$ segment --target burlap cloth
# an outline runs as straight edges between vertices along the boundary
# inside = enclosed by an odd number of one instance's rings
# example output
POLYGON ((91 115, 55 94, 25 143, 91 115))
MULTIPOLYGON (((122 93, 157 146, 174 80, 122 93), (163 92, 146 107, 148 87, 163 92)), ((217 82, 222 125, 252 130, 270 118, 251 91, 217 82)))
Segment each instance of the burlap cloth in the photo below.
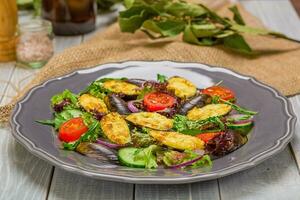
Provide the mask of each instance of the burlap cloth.
MULTIPOLYGON (((102 63, 126 61, 129 60, 167 60, 205 63, 216 66, 222 66, 233 70, 243 74, 254 76, 259 80, 276 88, 285 95, 293 95, 300 92, 300 45, 286 40, 267 37, 247 36, 247 40, 258 54, 254 56, 247 56, 235 53, 220 46, 210 47, 197 46, 188 44, 181 41, 181 36, 176 38, 159 40, 151 40, 142 32, 136 32, 135 34, 121 33, 117 24, 114 24, 103 32, 97 34, 90 40, 80 45, 67 49, 61 53, 54 56, 48 63, 36 76, 29 85, 26 86, 9 105, 0 107, 0 121, 7 121, 16 101, 20 98, 32 87, 45 81, 50 78, 60 76, 78 69, 94 66, 102 63)), ((247 12, 239 5, 241 13, 248 25, 258 27, 262 26, 261 22, 247 12)), ((227 9, 229 4, 222 4, 214 5, 222 15, 231 16, 231 13, 227 9)))

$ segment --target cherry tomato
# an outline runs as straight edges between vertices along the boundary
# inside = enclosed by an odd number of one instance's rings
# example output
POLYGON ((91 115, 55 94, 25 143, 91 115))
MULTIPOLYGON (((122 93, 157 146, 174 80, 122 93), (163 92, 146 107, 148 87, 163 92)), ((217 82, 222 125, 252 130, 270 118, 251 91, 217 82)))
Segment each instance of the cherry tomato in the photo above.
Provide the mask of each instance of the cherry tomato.
POLYGON ((151 112, 156 111, 162 110, 169 107, 172 107, 176 101, 174 97, 165 93, 157 92, 153 92, 146 95, 145 96, 143 102, 147 110, 151 112))
POLYGON ((202 133, 195 136, 199 138, 206 143, 210 140, 217 136, 218 135, 223 134, 223 132, 209 132, 205 133, 202 133))
POLYGON ((88 128, 84 123, 83 119, 81 117, 77 117, 69 120, 62 124, 60 128, 59 129, 59 134, 58 136, 61 141, 68 142, 72 142, 78 140, 84 133, 88 131, 88 128))
POLYGON ((217 96, 224 100, 228 101, 229 100, 234 100, 235 98, 235 93, 230 89, 225 87, 219 86, 211 86, 213 87, 209 87, 203 90, 202 93, 205 94, 212 96, 217 96))

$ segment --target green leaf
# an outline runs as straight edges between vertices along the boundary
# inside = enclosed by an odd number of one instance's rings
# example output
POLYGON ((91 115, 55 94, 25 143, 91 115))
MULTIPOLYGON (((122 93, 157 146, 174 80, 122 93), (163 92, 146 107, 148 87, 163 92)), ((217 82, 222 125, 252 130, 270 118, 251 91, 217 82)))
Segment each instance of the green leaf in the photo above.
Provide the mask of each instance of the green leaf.
POLYGON ((187 25, 184 31, 183 38, 184 41, 189 43, 194 44, 205 46, 211 46, 218 43, 220 41, 216 39, 215 38, 209 37, 200 38, 198 39, 192 29, 192 27, 191 25, 187 25))
POLYGON ((211 168, 213 164, 209 155, 204 155, 200 160, 192 164, 191 168, 204 168, 206 167, 211 168))
POLYGON ((223 40, 224 46, 236 51, 249 54, 252 53, 252 49, 251 48, 242 36, 238 34, 236 34, 223 38, 223 40))
POLYGON ((161 83, 165 83, 167 81, 167 77, 166 76, 161 74, 157 74, 157 81, 161 83))
POLYGON ((131 136, 133 145, 136 147, 147 147, 151 145, 156 143, 156 140, 147 133, 146 133, 141 130, 136 129, 138 128, 134 128, 131 132, 131 136))
POLYGON ((175 36, 179 34, 183 31, 185 26, 185 22, 176 20, 168 20, 160 21, 148 20, 144 22, 143 27, 144 28, 153 32, 158 33, 165 37, 171 37, 175 36))
POLYGON ((52 120, 37 120, 36 122, 44 125, 48 125, 53 126, 57 131, 61 125, 65 122, 73 118, 82 116, 83 114, 83 112, 79 110, 73 109, 68 109, 70 110, 65 110, 59 113, 55 113, 54 115, 54 119, 52 120))
POLYGON ((150 19, 151 20, 146 20, 143 24, 143 29, 144 27, 147 31, 151 31, 155 33, 160 33, 160 28, 159 28, 154 20, 150 19))
POLYGON ((54 95, 51 99, 51 105, 54 106, 55 104, 59 104, 60 103, 66 99, 70 100, 71 102, 74 106, 74 107, 78 107, 76 105, 78 101, 77 99, 77 95, 71 92, 71 91, 67 89, 65 90, 61 93, 54 95))
POLYGON ((184 2, 173 2, 175 3, 171 3, 165 8, 167 13, 177 17, 187 16, 192 17, 198 17, 207 14, 207 10, 202 7, 195 4, 192 4, 184 2))
POLYGON ((233 25, 229 28, 232 30, 236 31, 240 33, 244 33, 258 35, 267 35, 273 33, 269 31, 270 30, 259 28, 255 28, 247 26, 245 26, 237 24, 231 24, 233 25))
POLYGON ((154 91, 152 88, 148 87, 144 87, 141 91, 139 95, 137 97, 138 101, 139 99, 143 99, 145 95, 149 93, 154 91))
POLYGON ((75 150, 78 145, 79 145, 80 141, 81 140, 77 140, 77 141, 66 143, 68 142, 62 142, 63 149, 72 151, 75 150))
POLYGON ((256 28, 247 26, 243 26, 238 24, 232 24, 232 27, 231 25, 230 29, 240 33, 243 33, 257 35, 268 35, 277 37, 282 38, 283 38, 297 42, 300 42, 293 39, 289 38, 285 35, 281 33, 272 31, 266 29, 260 28, 256 28))
POLYGON ((191 27, 192 31, 197 38, 209 37, 213 36, 219 32, 220 32, 220 29, 218 28, 213 24, 193 24, 191 27))
POLYGON ((233 19, 234 19, 235 22, 241 25, 245 25, 245 22, 242 17, 236 5, 229 8, 229 9, 234 15, 233 19))
MULTIPOLYGON (((180 152, 172 150, 170 150, 164 152, 163 159, 162 159, 165 165, 169 166, 176 165, 183 163, 188 162, 195 159, 200 157, 200 155, 190 150, 185 150, 184 152, 180 152)), ((209 155, 203 155, 203 157, 199 160, 193 163, 189 166, 185 166, 187 167, 194 168, 211 168, 212 166, 212 162, 209 155)))
POLYGON ((107 80, 111 80, 107 78, 106 77, 104 81, 104 79, 101 79, 93 82, 84 90, 79 94, 81 95, 86 93, 90 94, 95 97, 102 99, 104 99, 104 98, 107 94, 111 93, 111 91, 103 87, 103 81, 104 83, 106 79, 107 80))
POLYGON ((74 109, 69 109, 71 110, 65 110, 59 113, 55 113, 54 124, 55 129, 59 129, 60 125, 67 121, 71 119, 76 117, 80 117, 83 113, 82 111, 74 109))
POLYGON ((255 115, 259 113, 255 111, 251 111, 241 107, 228 101, 221 99, 219 100, 226 104, 230 105, 232 108, 233 109, 242 114, 251 115, 255 115))
POLYGON ((235 32, 231 30, 225 30, 218 33, 218 34, 213 37, 220 38, 224 38, 235 34, 237 32, 235 32))
POLYGON ((226 27, 230 26, 230 22, 228 21, 229 20, 220 16, 215 12, 211 10, 207 7, 202 4, 199 5, 204 8, 208 14, 211 21, 212 20, 216 22, 221 24, 226 27))
POLYGON ((156 161, 156 156, 154 155, 155 153, 159 148, 157 145, 150 145, 149 147, 141 149, 139 149, 135 152, 134 159, 137 160, 144 160, 145 162, 145 168, 150 169, 159 167, 156 161))
POLYGON ((133 33, 143 25, 144 21, 153 17, 159 14, 159 13, 150 7, 148 6, 133 6, 128 9, 124 11, 120 12, 119 17, 119 25, 121 29, 122 32, 129 32, 133 33))
POLYGON ((96 140, 99 136, 99 135, 101 132, 101 127, 99 121, 95 120, 94 122, 93 120, 93 123, 89 125, 89 129, 85 134, 81 136, 80 141, 81 142, 88 142, 86 141, 92 142, 96 141, 96 140))
POLYGON ((173 119, 173 125, 172 129, 175 131, 185 134, 190 135, 195 135, 201 133, 202 131, 207 132, 206 128, 202 129, 202 127, 205 127, 205 125, 212 123, 218 126, 218 130, 224 130, 225 128, 225 124, 221 121, 219 117, 211 117, 207 119, 203 120, 189 120, 186 116, 182 115, 175 115, 175 117, 173 119))
POLYGON ((186 43, 196 44, 200 45, 200 43, 198 39, 193 32, 191 28, 191 25, 187 25, 185 28, 183 36, 183 41, 188 42, 186 43))
POLYGON ((124 4, 126 8, 128 8, 132 7, 135 1, 136 0, 124 0, 124 4))
POLYGON ((36 122, 41 124, 44 125, 54 126, 55 125, 54 120, 36 120, 36 122))
POLYGON ((139 29, 146 33, 150 38, 155 39, 163 37, 170 37, 178 35, 183 31, 183 41, 189 43, 201 46, 210 46, 222 43, 225 47, 247 54, 252 53, 252 50, 240 33, 245 33, 257 35, 268 35, 282 38, 297 42, 297 40, 289 38, 283 34, 258 28, 247 27, 237 7, 235 6, 231 7, 230 10, 234 15, 232 20, 226 17, 222 17, 217 13, 211 10, 204 5, 189 3, 179 0, 125 0, 126 10, 121 12, 119 18, 119 24, 122 31, 132 33, 139 29))

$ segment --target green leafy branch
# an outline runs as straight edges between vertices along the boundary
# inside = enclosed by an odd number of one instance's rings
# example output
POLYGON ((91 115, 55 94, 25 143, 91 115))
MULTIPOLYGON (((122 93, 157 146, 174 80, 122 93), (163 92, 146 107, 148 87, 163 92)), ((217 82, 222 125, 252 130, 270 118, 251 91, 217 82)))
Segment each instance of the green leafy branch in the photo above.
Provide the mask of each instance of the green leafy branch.
POLYGON ((205 6, 201 4, 195 4, 189 3, 179 0, 124 0, 124 4, 127 9, 119 13, 119 25, 122 32, 128 32, 133 33, 138 30, 143 31, 153 39, 165 37, 173 37, 183 33, 183 41, 189 43, 202 46, 210 46, 218 44, 221 44, 228 48, 239 52, 248 54, 253 53, 253 51, 245 39, 242 34, 246 34, 270 36, 296 41, 280 33, 260 28, 254 28, 246 25, 236 5, 228 9, 233 13, 233 19, 222 17, 205 6))

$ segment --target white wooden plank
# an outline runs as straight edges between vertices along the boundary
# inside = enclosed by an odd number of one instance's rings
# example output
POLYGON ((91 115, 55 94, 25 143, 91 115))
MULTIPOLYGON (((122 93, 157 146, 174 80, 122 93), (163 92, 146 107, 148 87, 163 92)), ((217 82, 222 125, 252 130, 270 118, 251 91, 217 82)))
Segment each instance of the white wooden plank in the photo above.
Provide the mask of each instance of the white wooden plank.
POLYGON ((1 177, 0 186, 0 199, 45 199, 48 189, 48 185, 51 177, 51 173, 52 167, 45 162, 37 158, 31 154, 15 141, 11 135, 11 132, 9 128, 1 128, 0 131, 0 179, 1 177))
POLYGON ((81 200, 86 199, 91 200, 95 199, 112 200, 129 200, 133 199, 133 185, 131 184, 112 182, 93 179, 79 175, 75 174, 56 168, 54 174, 51 187, 48 198, 50 200, 77 200, 75 199, 81 200))
POLYGON ((0 63, 0 105, 3 105, 1 104, 3 97, 4 99, 4 93, 5 93, 7 89, 9 84, 8 83, 10 80, 12 75, 15 68, 15 66, 14 62, 10 62, 8 63, 0 63))
POLYGON ((135 200, 157 200, 161 199, 168 200, 184 200, 188 199, 203 200, 216 200, 220 199, 217 180, 212 180, 214 181, 209 181, 190 184, 172 185, 135 185, 135 200))
MULTIPOLYGON (((10 128, 3 126, 0 130, 0 169, 1 173, 0 192, 0 199, 43 199, 47 196, 49 183, 51 179, 52 166, 32 155, 13 139, 10 128)), ((16 86, 8 85, 8 86, 1 104, 7 104, 16 93, 14 88, 17 87, 21 88, 30 81, 31 77, 24 79, 23 78, 35 72, 34 70, 28 69, 10 67, 14 69, 12 76, 10 78, 10 82, 16 86)))
POLYGON ((292 149, 293 152, 297 163, 298 169, 300 169, 300 120, 299 122, 300 116, 300 95, 299 95, 289 98, 290 102, 291 102, 297 118, 297 122, 296 125, 295 134, 294 138, 291 143, 292 149))
POLYGON ((284 151, 265 162, 264 162, 256 167, 230 176, 228 176, 219 180, 220 184, 221 200, 231 200, 235 199, 244 200, 273 200, 277 199, 294 200, 300 200, 300 177, 294 160, 288 147, 284 151))
POLYGON ((219 188, 218 181, 216 180, 211 180, 213 181, 208 181, 196 183, 191 184, 191 193, 192 199, 197 200, 216 200, 221 199, 219 195, 219 188))
POLYGON ((181 185, 136 185, 135 188, 135 200, 157 200, 161 199, 168 200, 182 200, 191 199, 191 191, 190 184, 183 184, 181 185))

